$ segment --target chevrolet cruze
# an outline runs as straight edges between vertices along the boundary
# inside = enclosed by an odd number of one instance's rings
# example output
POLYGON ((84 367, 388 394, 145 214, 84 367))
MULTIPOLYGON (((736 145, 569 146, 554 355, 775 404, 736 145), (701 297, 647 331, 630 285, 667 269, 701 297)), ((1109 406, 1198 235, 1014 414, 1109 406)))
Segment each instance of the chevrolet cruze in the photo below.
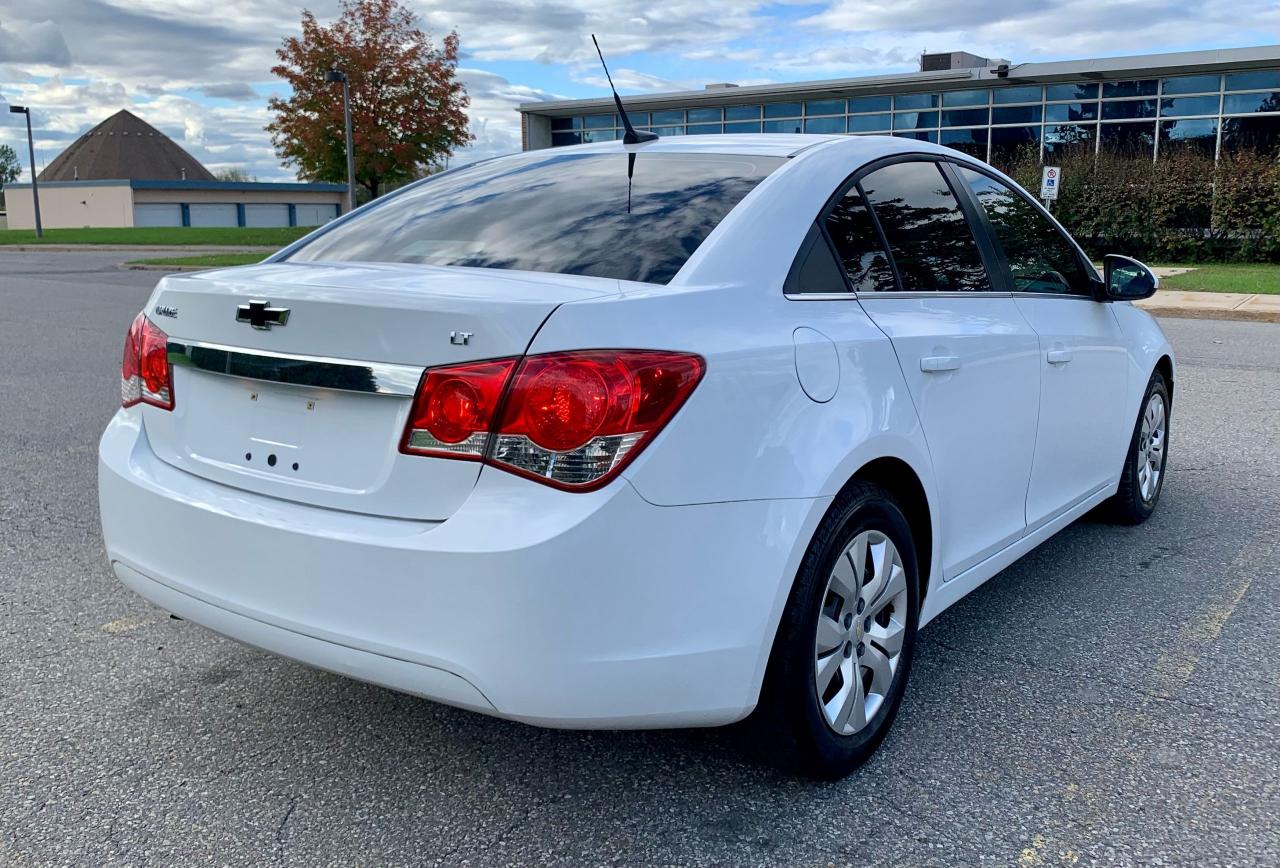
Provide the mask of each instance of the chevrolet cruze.
POLYGON ((889 137, 711 136, 528 152, 443 173, 383 197, 255 266, 165 277, 126 335, 121 403, 100 442, 100 507, 108 557, 118 579, 161 607, 234 639, 326 669, 486 714, 554 727, 671 727, 727 724, 753 715, 769 753, 814 776, 840 777, 866 759, 886 734, 904 697, 918 629, 1010 563, 1096 506, 1131 524, 1152 514, 1164 480, 1174 379, 1173 352, 1155 321, 1130 302, 1154 293, 1157 279, 1140 262, 1108 255, 1103 275, 1037 201, 992 167, 940 146, 889 137))

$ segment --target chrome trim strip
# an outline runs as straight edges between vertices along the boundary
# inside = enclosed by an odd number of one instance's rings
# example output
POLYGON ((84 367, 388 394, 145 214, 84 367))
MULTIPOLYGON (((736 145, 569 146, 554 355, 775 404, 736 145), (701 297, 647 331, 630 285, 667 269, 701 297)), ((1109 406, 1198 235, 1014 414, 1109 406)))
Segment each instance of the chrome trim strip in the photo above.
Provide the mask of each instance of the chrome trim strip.
POLYGON ((1014 292, 1013 295, 1016 298, 1042 299, 1046 298, 1061 299, 1071 299, 1096 302, 1098 300, 1091 296, 1077 293, 1052 293, 1022 292, 1014 292))
POLYGON ((833 293, 784 293, 784 297, 790 300, 806 301, 809 300, 856 300, 858 297, 856 293, 851 292, 833 293))
POLYGON ((169 340, 167 347, 168 358, 171 364, 221 375, 291 385, 396 397, 413 397, 425 368, 387 363, 345 360, 326 357, 284 354, 202 342, 169 340))
POLYGON ((863 293, 858 296, 863 301, 872 300, 881 298, 890 299, 927 299, 943 297, 948 298, 1009 298, 1013 295, 1009 292, 989 291, 887 291, 863 293))

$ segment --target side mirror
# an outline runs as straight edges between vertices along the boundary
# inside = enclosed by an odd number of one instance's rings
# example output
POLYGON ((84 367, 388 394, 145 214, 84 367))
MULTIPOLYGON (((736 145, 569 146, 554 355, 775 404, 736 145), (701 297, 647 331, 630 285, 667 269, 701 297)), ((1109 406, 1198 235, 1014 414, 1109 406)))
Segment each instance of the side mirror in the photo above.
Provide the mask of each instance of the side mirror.
POLYGON ((1109 254, 1104 257, 1104 295, 1106 300, 1121 301, 1132 301, 1151 297, 1159 287, 1159 279, 1146 265, 1135 259, 1117 254, 1109 254))

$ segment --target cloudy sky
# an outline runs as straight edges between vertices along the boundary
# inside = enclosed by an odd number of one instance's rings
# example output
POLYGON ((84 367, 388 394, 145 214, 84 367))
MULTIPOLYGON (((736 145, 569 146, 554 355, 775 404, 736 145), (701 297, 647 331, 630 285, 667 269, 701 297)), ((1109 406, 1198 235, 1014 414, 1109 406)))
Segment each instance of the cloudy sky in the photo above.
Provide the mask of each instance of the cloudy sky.
MULTIPOLYGON (((920 51, 966 50, 1015 62, 1280 43, 1280 2, 1273 0, 1015 0, 977 5, 946 0, 831 0, 825 3, 768 3, 755 0, 684 0, 642 3, 601 0, 407 0, 430 33, 460 32, 464 56, 459 69, 471 95, 470 123, 477 141, 457 158, 469 160, 520 149, 517 103, 544 98, 600 95, 603 80, 587 34, 599 35, 622 93, 699 87, 713 81, 755 83, 913 70, 920 51)), ((243 167, 261 180, 292 179, 293 171, 279 164, 263 127, 269 120, 265 99, 282 91, 269 72, 279 40, 298 31, 299 10, 305 5, 325 20, 336 14, 338 0, 298 4, 274 0, 0 0, 0 137, 27 158, 21 116, 8 114, 5 102, 32 105, 37 132, 37 163, 42 168, 79 134, 120 108, 129 108, 164 131, 212 169, 243 167)))

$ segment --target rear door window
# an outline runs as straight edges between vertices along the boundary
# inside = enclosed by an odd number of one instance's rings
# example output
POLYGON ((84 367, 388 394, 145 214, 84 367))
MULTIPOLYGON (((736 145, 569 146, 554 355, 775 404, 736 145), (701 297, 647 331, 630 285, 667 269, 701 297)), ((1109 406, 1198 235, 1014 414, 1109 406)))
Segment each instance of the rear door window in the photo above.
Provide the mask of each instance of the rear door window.
POLYGON ((893 291, 897 288, 891 265, 860 190, 854 185, 834 206, 824 222, 853 289, 859 292, 893 291))
POLYGON ((724 154, 620 153, 570 154, 537 159, 521 158, 500 159, 448 173, 409 188, 321 234, 288 257, 291 262, 338 261, 400 262, 552 272, 656 283, 668 283, 713 229, 756 185, 784 162, 783 158, 724 154))
POLYGON ((991 285, 973 233, 966 217, 939 166, 933 161, 912 161, 891 164, 868 174, 858 184, 882 228, 904 291, 990 291, 991 285))

